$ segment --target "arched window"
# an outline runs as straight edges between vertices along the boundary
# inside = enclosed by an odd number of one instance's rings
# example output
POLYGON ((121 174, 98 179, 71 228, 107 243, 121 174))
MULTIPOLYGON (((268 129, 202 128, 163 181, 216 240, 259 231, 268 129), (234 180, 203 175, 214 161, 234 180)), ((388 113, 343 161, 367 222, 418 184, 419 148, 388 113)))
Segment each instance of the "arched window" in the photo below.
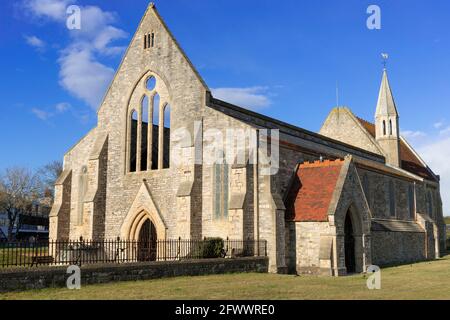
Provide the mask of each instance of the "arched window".
POLYGON ((386 133, 386 121, 383 120, 383 134, 385 137, 386 133))
POLYGON ((88 186, 88 181, 87 166, 83 166, 79 175, 78 184, 78 205, 77 224, 82 226, 83 222, 83 214, 84 202, 84 198, 86 194, 88 186))
POLYGON ((396 217, 396 211, 395 192, 394 183, 391 179, 389 182, 389 200, 390 216, 392 217, 396 217))
POLYGON ((144 95, 141 101, 141 112, 142 116, 141 129, 141 164, 140 162, 141 167, 140 170, 142 171, 146 171, 148 166, 148 139, 149 125, 148 127, 149 119, 149 101, 148 96, 144 95))
POLYGON ((392 137, 393 133, 392 120, 389 120, 389 135, 391 135, 392 137))
POLYGON ((165 169, 170 167, 170 135, 171 129, 170 131, 171 126, 170 109, 170 105, 166 104, 164 108, 164 126, 163 131, 164 129, 163 136, 163 168, 165 169))
POLYGON ((220 152, 217 160, 213 166, 214 173, 214 215, 215 219, 223 219, 228 217, 229 185, 229 166, 226 162, 224 153, 220 152))
POLYGON ((152 105, 153 114, 152 117, 153 121, 152 132, 152 170, 157 170, 159 167, 158 161, 159 157, 159 124, 160 114, 159 116, 160 110, 160 97, 158 93, 157 93, 153 96, 152 105))
POLYGON ((129 125, 130 129, 129 144, 130 142, 129 148, 130 152, 129 157, 130 155, 129 163, 130 161, 130 166, 129 171, 132 172, 136 172, 137 170, 137 150, 138 142, 137 144, 138 128, 138 114, 136 110, 132 110, 130 114, 130 123, 129 125))
POLYGON ((166 87, 156 75, 150 75, 142 79, 128 101, 132 101, 129 106, 127 117, 126 156, 126 172, 144 172, 148 170, 156 170, 164 168, 169 168, 170 158, 170 128, 171 116, 169 103, 171 99, 168 91, 166 87))

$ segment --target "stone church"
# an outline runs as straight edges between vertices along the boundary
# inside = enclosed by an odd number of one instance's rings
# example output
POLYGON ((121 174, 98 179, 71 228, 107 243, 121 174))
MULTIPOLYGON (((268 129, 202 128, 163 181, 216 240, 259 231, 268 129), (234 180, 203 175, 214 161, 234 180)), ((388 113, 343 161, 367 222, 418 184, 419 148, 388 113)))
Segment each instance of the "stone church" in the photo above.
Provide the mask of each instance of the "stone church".
POLYGON ((296 272, 339 276, 349 273, 365 271, 369 265, 391 265, 438 258, 446 246, 439 178, 427 165, 400 134, 399 115, 385 70, 383 75, 373 123, 360 119, 345 107, 333 108, 318 134, 214 98, 207 86, 158 13, 154 5, 150 3, 99 108, 97 125, 65 154, 63 172, 56 184, 56 200, 50 216, 50 238, 59 240, 83 238, 97 240, 118 238, 138 241, 146 231, 156 239, 200 239, 207 237, 266 240, 270 272, 296 272), (228 154, 233 141, 253 148, 237 148, 233 155, 228 154), (214 137, 225 137, 231 131, 231 138, 221 144, 213 143, 214 137), (219 156, 213 161, 207 161, 207 153, 219 156))

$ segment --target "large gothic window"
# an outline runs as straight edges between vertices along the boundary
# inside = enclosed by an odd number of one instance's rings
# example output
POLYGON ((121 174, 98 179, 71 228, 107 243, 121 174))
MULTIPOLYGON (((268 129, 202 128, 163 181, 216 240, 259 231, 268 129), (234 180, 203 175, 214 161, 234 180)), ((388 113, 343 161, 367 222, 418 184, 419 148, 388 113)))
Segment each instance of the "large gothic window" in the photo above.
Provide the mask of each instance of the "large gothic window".
POLYGON ((142 79, 131 96, 128 110, 127 156, 127 172, 144 172, 148 170, 155 170, 166 169, 170 167, 170 134, 171 112, 169 95, 166 87, 160 79, 152 75, 142 79))

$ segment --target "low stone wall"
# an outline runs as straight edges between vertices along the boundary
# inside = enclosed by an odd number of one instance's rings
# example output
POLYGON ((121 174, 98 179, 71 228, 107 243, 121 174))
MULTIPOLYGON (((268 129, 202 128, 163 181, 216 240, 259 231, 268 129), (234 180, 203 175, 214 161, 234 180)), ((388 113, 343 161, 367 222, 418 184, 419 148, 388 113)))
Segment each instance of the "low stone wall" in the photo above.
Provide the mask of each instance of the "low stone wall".
MULTIPOLYGON (((111 265, 89 265, 81 267, 81 285, 106 283, 116 281, 136 281, 168 277, 209 275, 214 274, 254 272, 261 273, 268 273, 268 258, 262 257, 252 257, 250 258, 224 259, 212 259, 189 261, 155 262, 131 264, 111 265)), ((68 267, 42 267, 38 268, 0 270, 0 292, 21 291, 35 289, 40 289, 54 287, 65 287, 67 279, 70 275, 66 273, 68 267)))

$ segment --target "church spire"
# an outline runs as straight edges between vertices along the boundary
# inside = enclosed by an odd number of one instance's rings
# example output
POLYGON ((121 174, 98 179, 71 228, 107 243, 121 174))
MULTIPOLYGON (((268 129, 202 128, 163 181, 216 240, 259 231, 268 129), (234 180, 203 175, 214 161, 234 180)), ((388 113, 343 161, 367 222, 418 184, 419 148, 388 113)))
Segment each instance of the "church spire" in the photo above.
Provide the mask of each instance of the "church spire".
POLYGON ((380 87, 378 100, 376 109, 376 113, 375 117, 388 115, 393 116, 398 116, 397 108, 396 107, 392 92, 390 87, 386 69, 383 69, 383 75, 381 85, 380 87))
POLYGON ((399 123, 399 116, 388 79, 386 68, 384 68, 376 109, 375 117, 376 139, 384 151, 386 159, 386 163, 397 167, 401 167, 399 142, 400 144, 399 123))

